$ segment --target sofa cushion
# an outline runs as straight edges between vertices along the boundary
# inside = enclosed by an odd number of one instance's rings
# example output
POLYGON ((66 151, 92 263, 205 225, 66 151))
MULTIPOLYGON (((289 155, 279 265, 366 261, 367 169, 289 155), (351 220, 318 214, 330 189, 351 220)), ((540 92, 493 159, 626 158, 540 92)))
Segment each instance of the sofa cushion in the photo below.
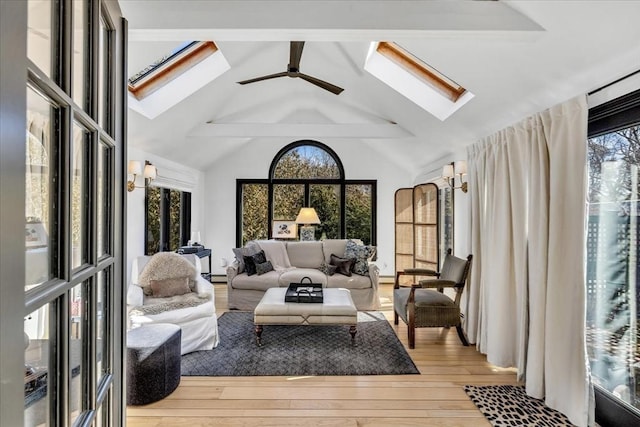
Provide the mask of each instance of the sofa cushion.
POLYGON ((300 283, 304 277, 309 277, 313 283, 318 283, 322 285, 322 287, 326 287, 327 281, 327 276, 323 273, 316 269, 310 268, 297 268, 291 270, 285 271, 280 275, 279 280, 278 286, 283 287, 288 287, 290 283, 300 283))
POLYGON ((350 276, 346 276, 338 274, 334 275, 335 276, 328 277, 327 286, 325 287, 332 288, 362 289, 367 289, 372 287, 370 277, 358 275, 354 274, 350 276))
POLYGON ((340 257, 344 257, 345 253, 346 244, 347 240, 345 239, 328 239, 323 241, 323 249, 325 262, 330 265, 331 254, 334 254, 340 257))
POLYGON ((274 270, 260 275, 255 274, 249 277, 246 273, 237 275, 233 280, 231 285, 234 289, 255 290, 265 291, 272 287, 277 286, 280 272, 274 270))
POLYGON ((313 268, 317 269, 321 264, 324 259, 324 255, 322 247, 323 242, 317 241, 301 241, 299 242, 287 242, 287 251, 291 265, 300 268, 313 268))
POLYGON ((356 260, 352 270, 356 274, 365 276, 369 276, 369 271, 368 260, 373 257, 376 251, 376 247, 359 244, 352 240, 346 242, 345 253, 345 258, 355 258, 356 260))

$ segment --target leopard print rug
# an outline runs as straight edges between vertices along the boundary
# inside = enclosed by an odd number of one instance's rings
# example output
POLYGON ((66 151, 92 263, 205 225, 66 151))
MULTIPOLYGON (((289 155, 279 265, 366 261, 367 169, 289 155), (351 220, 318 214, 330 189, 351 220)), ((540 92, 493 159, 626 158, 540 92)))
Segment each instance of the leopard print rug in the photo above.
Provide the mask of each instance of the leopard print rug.
POLYGON ((532 398, 526 394, 524 387, 507 385, 491 386, 477 386, 467 385, 463 388, 473 402, 494 427, 511 427, 532 426, 541 427, 545 426, 554 427, 570 427, 574 426, 564 414, 546 406, 543 400, 532 398))

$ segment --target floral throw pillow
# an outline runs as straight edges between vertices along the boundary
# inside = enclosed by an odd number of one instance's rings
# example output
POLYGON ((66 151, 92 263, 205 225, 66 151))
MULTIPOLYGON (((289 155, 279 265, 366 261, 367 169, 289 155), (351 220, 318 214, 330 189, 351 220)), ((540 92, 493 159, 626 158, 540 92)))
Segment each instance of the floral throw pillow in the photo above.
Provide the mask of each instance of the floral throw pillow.
POLYGON ((345 258, 355 258, 355 262, 352 271, 356 274, 364 276, 369 276, 369 269, 368 260, 374 255, 376 250, 375 246, 361 245, 352 240, 348 240, 345 249, 345 258))

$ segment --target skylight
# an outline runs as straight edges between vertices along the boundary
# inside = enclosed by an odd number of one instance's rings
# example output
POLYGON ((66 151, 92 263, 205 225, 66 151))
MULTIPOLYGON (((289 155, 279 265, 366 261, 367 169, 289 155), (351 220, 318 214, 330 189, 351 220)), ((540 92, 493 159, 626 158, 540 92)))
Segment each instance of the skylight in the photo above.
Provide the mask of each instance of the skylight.
POLYGON ((129 107, 148 118, 153 119, 212 81, 230 68, 228 63, 214 42, 210 41, 194 41, 181 44, 171 52, 159 59, 131 77, 128 82, 129 98, 129 107))
POLYGON ((370 47, 364 67, 367 71, 439 119, 443 121, 471 99, 474 95, 469 91, 393 42, 386 42, 373 42, 370 47))

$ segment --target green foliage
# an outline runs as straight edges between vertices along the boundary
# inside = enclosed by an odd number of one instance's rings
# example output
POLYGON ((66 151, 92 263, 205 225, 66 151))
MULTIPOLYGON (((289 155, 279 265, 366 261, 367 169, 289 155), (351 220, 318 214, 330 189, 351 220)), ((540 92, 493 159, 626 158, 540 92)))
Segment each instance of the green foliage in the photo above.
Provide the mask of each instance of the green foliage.
MULTIPOLYGON (((333 157, 327 152, 316 146, 299 146, 284 154, 280 159, 274 170, 274 179, 300 179, 306 182, 291 184, 273 184, 273 220, 295 220, 300 208, 308 205, 304 201, 305 186, 309 187, 309 206, 315 208, 321 222, 316 228, 316 239, 320 239, 324 231, 327 238, 338 238, 345 237, 362 239, 367 245, 371 242, 372 228, 372 202, 370 185, 346 185, 346 206, 340 206, 340 184, 319 184, 312 182, 316 179, 341 179, 340 171, 333 157), (343 232, 340 220, 342 208, 345 210, 346 228, 343 232)), ((242 204, 242 244, 252 239, 267 238, 268 220, 268 184, 244 184, 242 188, 243 197, 242 204)))

